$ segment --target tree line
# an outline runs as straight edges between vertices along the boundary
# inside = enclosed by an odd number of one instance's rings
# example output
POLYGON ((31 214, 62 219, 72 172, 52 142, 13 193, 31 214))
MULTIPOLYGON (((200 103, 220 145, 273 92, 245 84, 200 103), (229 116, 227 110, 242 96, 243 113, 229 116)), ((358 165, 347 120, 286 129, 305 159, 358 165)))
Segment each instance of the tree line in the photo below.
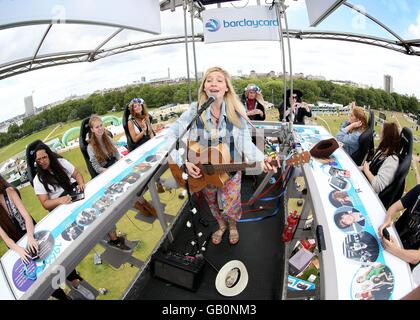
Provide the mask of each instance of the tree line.
MULTIPOLYGON (((133 97, 140 97, 145 100, 149 109, 155 108, 172 103, 188 103, 188 83, 175 83, 161 85, 141 84, 112 90, 102 93, 95 93, 84 99, 78 99, 70 100, 46 110, 36 115, 24 119, 22 125, 13 124, 9 126, 7 133, 0 133, 0 147, 5 146, 19 139, 52 125, 85 118, 93 113, 102 115, 114 109, 121 112, 133 97)), ((397 93, 388 93, 383 90, 371 88, 366 89, 353 87, 349 85, 338 85, 329 81, 294 79, 294 88, 301 90, 304 94, 303 100, 309 103, 314 103, 320 100, 332 103, 338 103, 346 105, 354 100, 358 106, 369 106, 374 109, 398 111, 417 114, 419 107, 419 102, 415 96, 401 95, 397 93)), ((243 78, 233 80, 233 84, 238 95, 242 95, 245 87, 250 83, 258 85, 261 89, 265 100, 273 103, 277 106, 281 103, 283 95, 283 81, 277 78, 267 77, 265 78, 243 78)), ((197 85, 192 81, 192 99, 197 100, 197 85)))

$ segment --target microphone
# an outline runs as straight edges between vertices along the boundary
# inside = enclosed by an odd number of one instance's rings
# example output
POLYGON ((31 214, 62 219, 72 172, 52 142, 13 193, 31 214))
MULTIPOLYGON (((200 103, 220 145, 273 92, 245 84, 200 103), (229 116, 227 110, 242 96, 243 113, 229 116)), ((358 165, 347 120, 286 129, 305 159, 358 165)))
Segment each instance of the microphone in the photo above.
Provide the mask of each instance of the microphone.
POLYGON ((207 109, 216 99, 216 97, 214 96, 209 96, 208 100, 202 105, 200 106, 198 111, 198 115, 202 115, 200 114, 207 109))

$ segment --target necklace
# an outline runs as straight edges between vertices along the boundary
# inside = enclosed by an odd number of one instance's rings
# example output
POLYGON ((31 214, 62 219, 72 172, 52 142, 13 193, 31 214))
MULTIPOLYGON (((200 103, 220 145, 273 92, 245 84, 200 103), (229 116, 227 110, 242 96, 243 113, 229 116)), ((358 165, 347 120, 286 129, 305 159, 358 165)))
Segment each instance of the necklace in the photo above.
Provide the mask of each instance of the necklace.
POLYGON ((210 113, 213 118, 216 118, 214 119, 218 121, 220 115, 219 113, 219 116, 217 116, 212 112, 214 111, 210 110, 210 113))

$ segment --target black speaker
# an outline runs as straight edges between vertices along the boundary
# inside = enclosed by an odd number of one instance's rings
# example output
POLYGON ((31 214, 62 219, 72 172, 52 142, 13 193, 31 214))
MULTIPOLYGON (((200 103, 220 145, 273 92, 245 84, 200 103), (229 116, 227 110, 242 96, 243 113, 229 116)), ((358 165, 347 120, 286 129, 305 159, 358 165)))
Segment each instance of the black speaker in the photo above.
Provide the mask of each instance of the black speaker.
POLYGON ((198 288, 201 280, 204 263, 203 257, 186 257, 182 255, 174 253, 159 253, 154 257, 154 261, 152 265, 152 272, 153 276, 195 292, 198 288))

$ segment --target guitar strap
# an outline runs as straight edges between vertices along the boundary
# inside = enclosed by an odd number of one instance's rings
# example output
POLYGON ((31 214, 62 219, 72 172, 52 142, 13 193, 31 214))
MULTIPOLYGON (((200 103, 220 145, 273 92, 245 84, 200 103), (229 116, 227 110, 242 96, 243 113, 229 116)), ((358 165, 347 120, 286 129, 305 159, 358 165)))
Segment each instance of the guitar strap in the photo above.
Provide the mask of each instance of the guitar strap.
MULTIPOLYGON (((235 145, 233 133, 233 122, 232 124, 226 116, 226 133, 225 137, 219 137, 217 140, 217 144, 223 143, 227 143, 228 140, 229 142, 229 146, 230 156, 233 161, 235 158, 235 145)), ((197 123, 197 130, 201 130, 200 131, 204 130, 204 123, 203 123, 201 118, 198 118, 197 123)), ((207 147, 215 146, 214 145, 215 140, 208 139, 207 142, 207 147)), ((197 134, 197 142, 204 146, 206 142, 204 141, 200 141, 201 134, 197 134)), ((242 153, 241 158, 242 156, 242 162, 244 162, 244 156, 242 153)))

